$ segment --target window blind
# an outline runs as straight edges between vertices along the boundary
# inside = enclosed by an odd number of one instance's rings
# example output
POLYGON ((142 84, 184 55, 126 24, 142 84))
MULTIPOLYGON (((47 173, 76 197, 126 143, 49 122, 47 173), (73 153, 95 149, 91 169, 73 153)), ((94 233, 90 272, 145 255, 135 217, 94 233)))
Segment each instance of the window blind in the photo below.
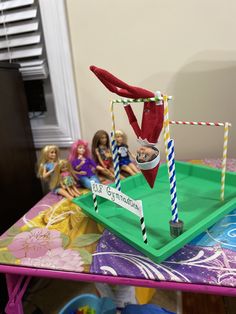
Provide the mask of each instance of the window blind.
POLYGON ((24 80, 44 79, 48 77, 48 69, 46 59, 46 53, 44 47, 44 43, 38 1, 36 0, 0 0, 0 61, 18 62, 24 80))

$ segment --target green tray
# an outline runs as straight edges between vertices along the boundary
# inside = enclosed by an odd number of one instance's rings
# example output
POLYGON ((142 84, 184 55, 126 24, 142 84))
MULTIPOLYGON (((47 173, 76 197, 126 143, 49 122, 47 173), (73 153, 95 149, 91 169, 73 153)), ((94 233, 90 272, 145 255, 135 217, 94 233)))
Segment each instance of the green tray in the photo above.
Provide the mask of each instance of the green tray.
POLYGON ((93 218, 119 237, 156 262, 161 262, 167 258, 236 207, 236 173, 226 172, 225 201, 220 201, 221 175, 221 170, 193 164, 180 162, 176 162, 177 197, 178 201, 179 219, 184 222, 184 232, 177 238, 170 237, 169 224, 171 217, 171 211, 169 187, 167 168, 165 164, 160 166, 154 188, 150 189, 142 174, 130 177, 121 181, 121 191, 136 200, 142 200, 148 243, 147 245, 143 241, 139 218, 123 208, 110 201, 97 196, 99 213, 95 212, 93 204, 92 192, 77 198, 73 202, 80 206, 85 213, 93 218))

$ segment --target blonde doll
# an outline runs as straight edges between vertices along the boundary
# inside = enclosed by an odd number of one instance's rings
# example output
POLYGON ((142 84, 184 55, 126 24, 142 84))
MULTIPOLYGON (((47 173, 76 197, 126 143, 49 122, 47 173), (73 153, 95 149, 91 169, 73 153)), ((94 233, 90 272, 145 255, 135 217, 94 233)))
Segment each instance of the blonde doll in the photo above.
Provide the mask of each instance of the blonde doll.
POLYGON ((53 176, 50 183, 50 189, 54 191, 57 194, 59 194, 65 197, 69 200, 71 200, 75 197, 79 196, 81 194, 77 188, 75 179, 76 177, 69 161, 67 160, 60 160, 58 164, 56 165, 53 176))
POLYGON ((109 137, 107 132, 103 130, 98 130, 95 134, 92 141, 92 154, 93 158, 98 165, 97 170, 110 179, 114 180, 114 173, 112 157, 111 149, 110 148, 109 137))
POLYGON ((118 152, 119 162, 120 169, 126 172, 130 175, 134 175, 138 173, 139 173, 139 171, 135 164, 130 160, 130 155, 133 159, 134 158, 130 152, 128 148, 127 142, 127 138, 126 134, 122 131, 120 130, 116 130, 115 135, 115 137, 117 145, 118 152))
POLYGON ((39 159, 39 161, 38 176, 45 181, 49 180, 49 179, 55 168, 59 160, 59 150, 58 146, 54 145, 46 145, 41 151, 39 159))

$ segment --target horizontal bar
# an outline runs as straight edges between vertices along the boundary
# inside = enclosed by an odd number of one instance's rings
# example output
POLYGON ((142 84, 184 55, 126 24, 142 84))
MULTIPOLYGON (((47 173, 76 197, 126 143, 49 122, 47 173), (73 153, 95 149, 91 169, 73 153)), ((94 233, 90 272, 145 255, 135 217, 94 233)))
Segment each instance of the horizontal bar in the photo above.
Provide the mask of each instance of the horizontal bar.
MULTIPOLYGON (((226 121, 225 123, 221 122, 199 122, 189 121, 191 122, 187 121, 176 121, 170 120, 169 122, 170 124, 181 125, 192 125, 209 126, 223 126, 224 128, 226 121)), ((232 126, 231 123, 228 123, 229 128, 230 127, 232 126)))
MULTIPOLYGON (((146 98, 132 99, 127 98, 121 99, 116 99, 111 101, 114 103, 122 103, 124 104, 129 103, 146 102, 152 102, 150 101, 154 102, 163 100, 165 99, 162 97, 154 97, 150 98, 146 98)), ((172 96, 167 96, 167 100, 171 100, 172 98, 172 96)))

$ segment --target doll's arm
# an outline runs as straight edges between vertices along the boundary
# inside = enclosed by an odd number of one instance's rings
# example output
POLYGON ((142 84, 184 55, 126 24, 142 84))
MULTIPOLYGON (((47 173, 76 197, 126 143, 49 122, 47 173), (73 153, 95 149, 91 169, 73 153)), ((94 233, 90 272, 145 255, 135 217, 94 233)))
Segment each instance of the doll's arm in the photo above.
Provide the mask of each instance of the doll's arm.
POLYGON ((66 189, 66 187, 63 183, 63 182, 62 178, 59 183, 60 183, 61 188, 66 189))
POLYGON ((80 175, 87 175, 87 172, 85 171, 73 171, 76 173, 80 175))
POLYGON ((97 169, 97 165, 94 160, 93 161, 90 157, 89 159, 89 164, 93 173, 95 173, 96 169, 97 169))
POLYGON ((102 159, 100 154, 99 153, 98 148, 96 148, 95 151, 99 162, 102 167, 106 169, 106 167, 102 159))
POLYGON ((72 166, 74 170, 73 170, 75 174, 84 175, 88 174, 87 173, 87 172, 82 170, 81 172, 80 170, 82 166, 85 162, 85 160, 81 160, 81 161, 76 167, 73 163, 72 161, 72 166))
POLYGON ((136 158, 136 157, 133 153, 128 150, 128 153, 133 160, 137 159, 136 158))
POLYGON ((77 183, 77 176, 76 178, 75 174, 71 173, 71 174, 73 181, 73 185, 76 185, 77 183))
POLYGON ((77 175, 76 177, 76 173, 77 173, 74 169, 72 173, 71 171, 71 175, 75 184, 76 184, 76 183, 78 180, 77 175))
POLYGON ((85 160, 81 160, 81 162, 74 168, 77 170, 79 170, 85 162, 85 160))
POLYGON ((57 164, 58 163, 55 163, 53 168, 51 170, 47 171, 46 166, 46 165, 43 166, 43 170, 42 177, 43 179, 47 179, 55 169, 55 168, 57 164))

